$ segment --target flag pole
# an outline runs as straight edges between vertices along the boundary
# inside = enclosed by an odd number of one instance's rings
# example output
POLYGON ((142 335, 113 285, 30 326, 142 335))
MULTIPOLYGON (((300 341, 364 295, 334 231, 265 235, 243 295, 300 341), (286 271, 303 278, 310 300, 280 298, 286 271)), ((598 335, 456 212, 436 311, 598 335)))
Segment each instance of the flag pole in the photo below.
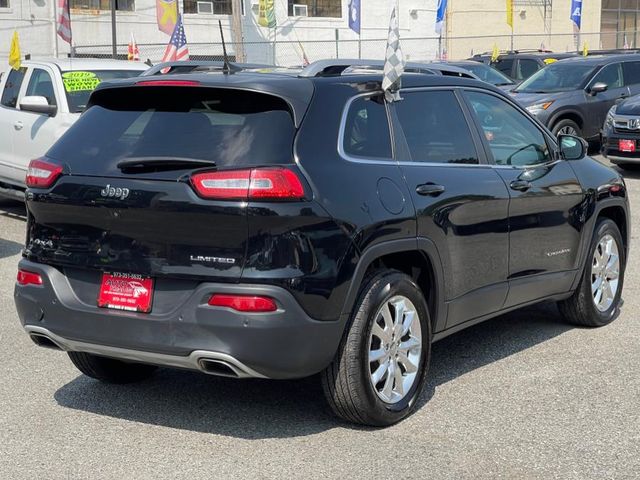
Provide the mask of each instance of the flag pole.
POLYGON ((111 3, 111 23, 112 45, 112 55, 113 59, 117 59, 117 42, 116 19, 116 0, 111 0, 110 5, 111 3))
POLYGON ((54 58, 58 58, 59 54, 59 49, 57 29, 58 14, 57 13, 57 0, 52 0, 53 10, 53 23, 52 21, 53 28, 54 44, 53 42, 54 54, 54 58))

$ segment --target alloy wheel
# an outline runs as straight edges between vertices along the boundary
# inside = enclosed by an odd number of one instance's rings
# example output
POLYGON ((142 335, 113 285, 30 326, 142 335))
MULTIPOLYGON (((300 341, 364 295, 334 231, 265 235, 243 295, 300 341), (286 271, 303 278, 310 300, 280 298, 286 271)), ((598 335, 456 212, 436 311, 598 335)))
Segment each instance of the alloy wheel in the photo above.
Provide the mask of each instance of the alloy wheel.
POLYGON ((376 314, 369 340, 368 360, 370 381, 378 397, 385 403, 394 404, 402 400, 409 392, 416 381, 422 352, 422 338, 420 318, 413 303, 406 297, 398 295, 386 301, 376 314))
POLYGON ((577 132, 576 129, 569 125, 567 125, 558 130, 558 135, 570 135, 577 136, 577 132))
POLYGON ((597 309, 601 312, 607 311, 613 303, 618 289, 620 264, 618 246, 615 240, 610 234, 606 234, 600 240, 596 248, 593 256, 591 272, 591 289, 594 303, 597 309))

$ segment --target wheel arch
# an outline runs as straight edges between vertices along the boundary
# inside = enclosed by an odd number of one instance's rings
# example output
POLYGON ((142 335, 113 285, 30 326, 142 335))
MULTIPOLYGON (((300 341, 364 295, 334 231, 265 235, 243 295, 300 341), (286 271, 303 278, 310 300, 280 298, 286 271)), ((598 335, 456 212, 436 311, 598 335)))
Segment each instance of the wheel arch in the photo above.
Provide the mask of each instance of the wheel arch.
POLYGON ((584 132, 584 120, 581 114, 574 110, 562 110, 562 111, 555 113, 551 118, 548 123, 550 131, 552 130, 557 123, 562 120, 567 119, 574 121, 580 128, 584 132))
POLYGON ((350 315, 354 306, 364 280, 374 271, 383 268, 395 269, 407 274, 415 281, 424 293, 431 318, 432 332, 436 332, 444 328, 446 321, 446 308, 444 300, 444 275, 439 253, 435 245, 431 240, 423 238, 395 240, 374 245, 363 252, 357 265, 350 285, 342 311, 343 316, 350 315))

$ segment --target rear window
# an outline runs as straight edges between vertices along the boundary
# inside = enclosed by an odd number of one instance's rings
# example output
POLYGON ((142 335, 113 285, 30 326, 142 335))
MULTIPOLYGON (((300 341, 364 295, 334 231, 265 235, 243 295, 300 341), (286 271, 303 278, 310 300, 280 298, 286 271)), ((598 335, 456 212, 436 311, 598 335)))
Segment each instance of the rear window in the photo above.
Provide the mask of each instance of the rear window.
POLYGON ((75 70, 62 72, 63 83, 68 102, 70 112, 75 113, 79 113, 85 110, 91 93, 101 82, 111 80, 129 78, 138 76, 143 72, 136 70, 75 70))
POLYGON ((48 156, 70 166, 72 173, 103 175, 121 173, 117 166, 120 161, 135 158, 171 159, 175 157, 212 161, 219 167, 231 167, 291 163, 295 129, 291 113, 285 101, 272 95, 238 90, 190 87, 132 87, 103 90, 95 93, 94 103, 56 144, 47 152, 48 156))

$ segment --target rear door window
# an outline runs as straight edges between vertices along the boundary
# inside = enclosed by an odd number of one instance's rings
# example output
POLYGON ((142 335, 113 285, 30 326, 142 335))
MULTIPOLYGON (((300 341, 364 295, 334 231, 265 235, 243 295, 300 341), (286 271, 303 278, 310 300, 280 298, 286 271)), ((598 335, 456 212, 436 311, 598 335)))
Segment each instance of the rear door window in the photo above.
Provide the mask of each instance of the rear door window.
POLYGON ((443 163, 478 164, 479 160, 469 128, 460 105, 453 91, 421 91, 402 93, 403 100, 395 104, 396 111, 411 154, 411 161, 425 163, 443 163))
POLYGON ((49 73, 43 69, 35 68, 32 73, 27 87, 26 94, 28 96, 41 96, 46 98, 49 104, 55 106, 57 103, 54 89, 52 79, 49 73))
POLYGON ((343 141, 343 149, 346 154, 354 157, 388 159, 392 158, 392 152, 388 119, 385 105, 380 95, 370 97, 359 97, 352 102, 345 123, 343 141))
POLYGON ((517 80, 523 80, 528 78, 538 71, 540 67, 537 61, 532 59, 519 59, 516 77, 517 80))
POLYGON ((2 95, 0 102, 3 106, 11 108, 16 108, 19 94, 27 69, 23 67, 18 70, 10 70, 2 95))
POLYGON ((623 69, 624 81, 625 85, 636 85, 640 84, 640 62, 623 62, 623 69))
POLYGON ((102 90, 97 93, 94 103, 62 138, 49 151, 47 155, 70 166, 72 173, 104 175, 109 174, 122 174, 116 164, 127 159, 193 159, 214 162, 219 168, 291 163, 295 128, 288 104, 280 98, 272 95, 239 90, 190 87, 133 87, 102 90))
POLYGON ((510 77, 512 77, 512 72, 514 60, 512 59, 498 59, 493 65, 496 69, 500 71, 510 77))

